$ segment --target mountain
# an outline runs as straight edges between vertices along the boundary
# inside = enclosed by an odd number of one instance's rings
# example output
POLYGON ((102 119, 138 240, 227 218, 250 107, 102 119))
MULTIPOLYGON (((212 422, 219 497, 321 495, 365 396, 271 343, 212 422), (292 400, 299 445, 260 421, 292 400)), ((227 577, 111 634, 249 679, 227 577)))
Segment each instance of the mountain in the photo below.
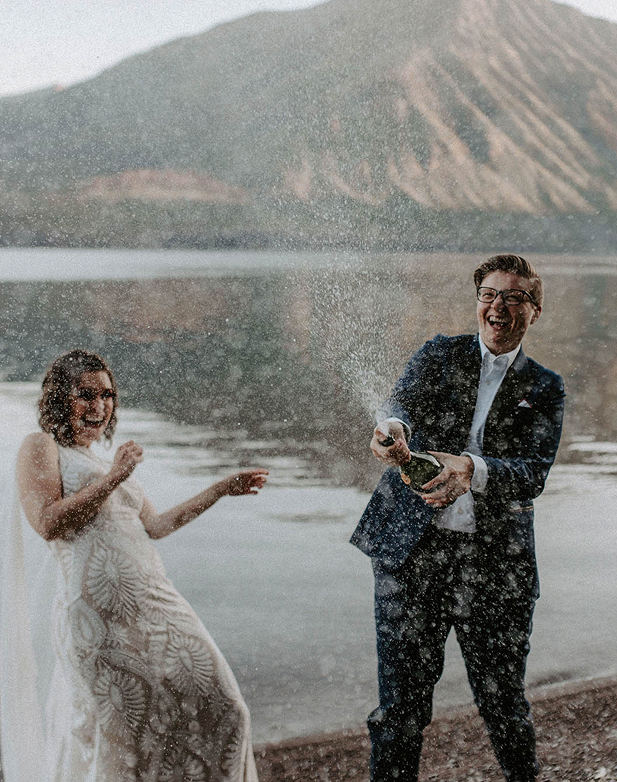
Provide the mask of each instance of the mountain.
POLYGON ((213 221, 232 243, 234 234, 299 242, 347 240, 378 244, 383 236, 395 236, 394 245, 413 246, 415 231, 445 236, 471 224, 485 232, 492 225, 521 236, 535 228, 584 241, 600 229, 610 234, 617 212, 617 24, 591 18, 551 0, 332 0, 307 10, 256 14, 130 58, 92 79, 64 90, 48 90, 0 100, 0 204, 0 231, 21 220, 35 237, 60 215, 66 241, 99 241, 114 213, 129 234, 136 209, 141 241, 167 241, 160 233, 162 211, 166 214, 167 236, 200 243, 198 223, 213 221), (157 171, 166 183, 159 200, 151 182, 157 171), (116 191, 113 199, 99 196, 102 181, 116 191), (99 240, 83 228, 89 222, 98 226, 99 240), (198 195, 185 183, 208 182, 198 195), (150 221, 144 203, 149 203, 153 234, 143 234, 150 221), (148 195, 139 193, 139 181, 149 182, 148 195), (208 198, 213 185, 226 199, 208 198), (180 183, 175 200, 169 196, 174 182, 180 183), (110 203, 125 205, 121 216, 110 203), (121 181, 132 183, 123 193, 121 181))

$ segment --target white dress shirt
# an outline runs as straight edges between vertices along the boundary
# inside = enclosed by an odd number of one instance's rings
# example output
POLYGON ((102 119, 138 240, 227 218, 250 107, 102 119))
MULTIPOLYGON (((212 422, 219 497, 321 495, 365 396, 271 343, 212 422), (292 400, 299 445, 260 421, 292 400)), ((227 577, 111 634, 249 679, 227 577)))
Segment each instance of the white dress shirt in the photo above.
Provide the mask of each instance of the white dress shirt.
MULTIPOLYGON (((521 348, 520 344, 511 352, 497 356, 491 353, 479 337, 482 361, 476 405, 464 455, 470 456, 474 463, 474 471, 471 482, 471 490, 480 494, 484 492, 488 478, 488 469, 485 461, 481 457, 485 424, 492 404, 508 369, 514 361, 521 348)), ((459 497, 451 506, 436 511, 433 522, 439 528, 472 533, 476 530, 473 495, 471 491, 459 497)))

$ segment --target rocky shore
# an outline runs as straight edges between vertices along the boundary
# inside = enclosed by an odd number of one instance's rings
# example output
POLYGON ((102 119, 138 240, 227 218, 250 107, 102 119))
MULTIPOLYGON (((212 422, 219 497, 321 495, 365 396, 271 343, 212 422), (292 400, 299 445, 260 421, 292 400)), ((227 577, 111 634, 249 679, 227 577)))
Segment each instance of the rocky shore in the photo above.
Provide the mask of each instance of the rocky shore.
MULTIPOLYGON (((529 693, 536 726, 541 773, 538 782, 567 782, 599 780, 617 782, 617 679, 602 679, 543 688, 529 693)), ((369 741, 366 731, 351 731, 335 734, 297 739, 260 747, 256 751, 260 782, 366 782, 368 778, 369 741)), ((503 782, 481 720, 474 709, 462 709, 436 716, 426 733, 420 779, 424 782, 503 782)))
MULTIPOLYGON (((617 679, 600 679, 544 688, 530 693, 536 727, 541 772, 537 782, 617 782, 617 679)), ((255 752, 260 782, 368 782, 369 739, 366 731, 346 731, 341 733, 288 740, 280 743, 256 747, 255 752)), ((461 709, 437 715, 426 732, 420 778, 421 782, 503 782, 481 720, 474 709, 461 709)))

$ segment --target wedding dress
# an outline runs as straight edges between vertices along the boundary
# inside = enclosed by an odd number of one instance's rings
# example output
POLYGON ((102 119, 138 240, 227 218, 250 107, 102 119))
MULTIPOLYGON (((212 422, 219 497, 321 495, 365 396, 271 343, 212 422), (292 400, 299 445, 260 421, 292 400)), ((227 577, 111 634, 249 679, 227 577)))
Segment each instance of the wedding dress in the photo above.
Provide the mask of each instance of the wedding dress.
MULTIPOLYGON (((69 538, 48 542, 56 564, 58 585, 50 615, 54 650, 55 666, 47 702, 45 752, 35 757, 38 731, 34 702, 40 697, 26 675, 34 663, 28 656, 28 638, 13 614, 26 599, 27 584, 19 584, 20 532, 13 530, 14 561, 3 573, 4 586, 12 580, 13 599, 3 602, 3 624, 8 634, 3 639, 3 652, 8 645, 23 650, 24 660, 3 660, 2 705, 2 750, 6 782, 168 782, 257 782, 251 744, 249 715, 232 672, 198 617, 167 579, 161 559, 139 519, 144 493, 132 476, 115 489, 91 523, 69 538), (22 714, 21 730, 32 734, 20 739, 17 713, 22 714)), ((110 464, 85 447, 58 448, 64 496, 71 495, 109 471, 110 464)))

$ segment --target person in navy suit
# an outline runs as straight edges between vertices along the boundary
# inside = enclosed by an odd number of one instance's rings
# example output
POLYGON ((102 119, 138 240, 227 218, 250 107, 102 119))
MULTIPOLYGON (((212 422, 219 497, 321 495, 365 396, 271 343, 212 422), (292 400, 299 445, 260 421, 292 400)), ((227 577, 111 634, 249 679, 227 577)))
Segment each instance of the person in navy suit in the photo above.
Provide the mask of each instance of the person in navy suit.
POLYGON ((535 602, 539 594, 533 531, 533 501, 542 491, 559 444, 563 415, 564 385, 561 377, 528 358, 520 346, 525 334, 542 312, 543 284, 533 266, 517 255, 496 255, 475 270, 479 335, 437 336, 414 353, 378 418, 371 445, 374 455, 388 466, 350 540, 373 559, 380 705, 369 716, 372 782, 417 781, 424 728, 431 722, 433 690, 443 671, 445 641, 453 626, 461 649, 473 694, 506 779, 510 782, 528 782, 538 777, 534 729, 523 685, 535 602), (409 459, 409 451, 430 451, 444 467, 417 495, 402 481, 398 467, 409 459))

